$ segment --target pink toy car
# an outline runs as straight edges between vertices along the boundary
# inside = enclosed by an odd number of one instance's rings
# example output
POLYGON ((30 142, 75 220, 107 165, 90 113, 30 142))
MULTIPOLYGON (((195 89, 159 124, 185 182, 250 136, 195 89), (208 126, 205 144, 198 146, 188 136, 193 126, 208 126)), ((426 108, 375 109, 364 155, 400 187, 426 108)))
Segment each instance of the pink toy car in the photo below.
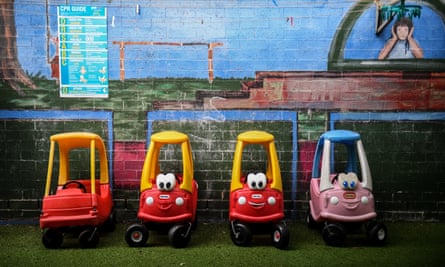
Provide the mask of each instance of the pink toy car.
POLYGON ((377 245, 383 245, 387 237, 387 230, 384 224, 375 221, 376 215, 374 204, 374 197, 372 193, 372 179, 364 148, 359 133, 347 130, 333 130, 322 134, 318 142, 314 158, 310 191, 311 199, 309 203, 309 209, 306 220, 309 227, 314 227, 323 221, 324 225, 322 232, 324 240, 328 245, 341 246, 345 238, 346 227, 366 222, 367 237, 370 242, 377 245), (334 170, 340 168, 345 171, 339 173, 334 170))

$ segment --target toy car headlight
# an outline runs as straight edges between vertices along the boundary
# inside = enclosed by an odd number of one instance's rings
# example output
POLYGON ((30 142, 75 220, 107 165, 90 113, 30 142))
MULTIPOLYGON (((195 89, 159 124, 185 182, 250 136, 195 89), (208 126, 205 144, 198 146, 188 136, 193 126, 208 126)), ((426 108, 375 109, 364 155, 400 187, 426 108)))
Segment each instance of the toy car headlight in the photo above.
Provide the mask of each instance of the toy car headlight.
POLYGON ((276 203, 276 198, 272 196, 270 197, 269 197, 267 201, 269 205, 275 205, 276 203))
POLYGON ((147 205, 151 205, 155 202, 154 201, 153 197, 147 197, 145 201, 145 202, 147 205))
POLYGON ((243 205, 247 203, 247 201, 246 197, 242 196, 238 199, 238 204, 243 205))
POLYGON ((361 199, 361 203, 364 204, 368 204, 369 202, 369 200, 367 196, 362 196, 361 199))
POLYGON ((329 201, 330 201, 330 204, 335 205, 336 205, 340 202, 339 201, 338 197, 334 196, 332 197, 331 197, 329 201))
POLYGON ((184 198, 180 197, 176 198, 176 205, 178 206, 182 206, 184 203, 184 198))

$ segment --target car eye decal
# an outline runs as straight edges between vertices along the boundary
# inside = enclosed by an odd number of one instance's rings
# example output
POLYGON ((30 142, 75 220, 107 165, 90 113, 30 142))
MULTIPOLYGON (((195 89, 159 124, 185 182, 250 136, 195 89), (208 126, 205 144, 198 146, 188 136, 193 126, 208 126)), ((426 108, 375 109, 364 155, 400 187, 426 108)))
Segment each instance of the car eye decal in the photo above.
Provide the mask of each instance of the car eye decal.
POLYGON ((356 185, 355 181, 351 181, 349 185, 350 190, 351 189, 355 189, 356 185))
POLYGON ((158 174, 156 178, 156 182, 157 186, 160 191, 169 191, 173 190, 176 184, 176 179, 174 174, 172 173, 169 173, 165 174, 158 174))
POLYGON ((247 177, 247 181, 248 187, 252 190, 262 190, 266 187, 267 183, 267 179, 264 173, 258 172, 260 173, 253 174, 255 173, 249 173, 247 177))
POLYGON ((351 172, 347 174, 343 173, 340 173, 338 176, 338 182, 340 183, 340 187, 345 190, 353 190, 356 188, 359 181, 357 176, 355 173, 351 172))
POLYGON ((260 172, 258 173, 257 174, 257 180, 258 178, 257 187, 260 190, 266 189, 265 188, 267 184, 267 179, 265 174, 261 172, 260 172))

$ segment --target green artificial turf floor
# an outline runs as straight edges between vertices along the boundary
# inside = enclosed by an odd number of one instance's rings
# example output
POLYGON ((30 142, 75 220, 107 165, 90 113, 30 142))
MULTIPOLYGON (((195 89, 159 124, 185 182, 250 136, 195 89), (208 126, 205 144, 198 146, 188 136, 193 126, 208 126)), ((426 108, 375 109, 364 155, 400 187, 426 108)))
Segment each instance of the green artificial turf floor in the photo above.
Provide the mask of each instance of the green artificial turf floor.
POLYGON ((268 236, 254 236, 250 247, 237 247, 231 241, 227 224, 209 224, 205 223, 200 225, 192 234, 192 238, 188 246, 183 249, 176 249, 171 247, 166 236, 151 232, 147 246, 139 248, 129 248, 124 239, 125 225, 119 224, 114 232, 102 235, 97 248, 91 249, 81 249, 76 238, 66 238, 60 249, 46 249, 41 242, 41 232, 38 226, 10 225, 0 225, 0 266, 159 266, 275 266, 393 266, 444 266, 445 242, 445 223, 386 223, 388 230, 388 241, 385 247, 376 247, 370 246, 365 242, 364 233, 348 235, 344 247, 329 247, 324 244, 320 231, 309 229, 302 223, 290 223, 291 239, 287 250, 279 250, 272 246, 268 236))

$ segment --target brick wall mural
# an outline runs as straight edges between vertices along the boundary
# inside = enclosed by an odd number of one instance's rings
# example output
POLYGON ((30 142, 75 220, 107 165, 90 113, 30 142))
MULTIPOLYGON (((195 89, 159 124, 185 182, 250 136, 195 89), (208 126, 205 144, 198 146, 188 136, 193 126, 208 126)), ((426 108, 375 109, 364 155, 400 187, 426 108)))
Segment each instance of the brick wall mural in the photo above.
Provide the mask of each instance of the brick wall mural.
MULTIPOLYGON (((231 167, 236 136, 242 131, 256 129, 269 131, 275 136, 280 160, 285 196, 286 217, 293 220, 303 220, 308 204, 308 189, 316 141, 321 133, 329 129, 351 129, 361 132, 369 157, 377 194, 377 208, 383 218, 389 220, 441 221, 445 219, 444 145, 443 138, 445 102, 445 4, 439 1, 405 1, 419 7, 420 13, 400 15, 410 18, 415 28, 411 35, 422 50, 422 58, 400 59, 377 58, 385 45, 394 37, 393 28, 399 15, 387 16, 383 7, 387 1, 215 1, 47 1, 16 0, 1 2, 0 31, 0 60, 1 64, 0 133, 1 138, 0 181, 0 222, 37 221, 40 210, 51 134, 75 130, 92 131, 101 135, 107 144, 118 220, 124 221, 135 218, 138 205, 138 185, 150 133, 172 129, 183 131, 190 136, 195 162, 195 175, 200 187, 198 211, 203 220, 226 221, 231 167), (57 7, 66 5, 105 7, 108 86, 108 98, 61 97, 59 60, 62 46, 59 29, 57 7)), ((403 45, 408 52, 415 47, 407 41, 403 45)), ((84 34, 93 40, 99 34, 84 34)), ((74 46, 83 47, 82 41, 76 41, 74 46)))

